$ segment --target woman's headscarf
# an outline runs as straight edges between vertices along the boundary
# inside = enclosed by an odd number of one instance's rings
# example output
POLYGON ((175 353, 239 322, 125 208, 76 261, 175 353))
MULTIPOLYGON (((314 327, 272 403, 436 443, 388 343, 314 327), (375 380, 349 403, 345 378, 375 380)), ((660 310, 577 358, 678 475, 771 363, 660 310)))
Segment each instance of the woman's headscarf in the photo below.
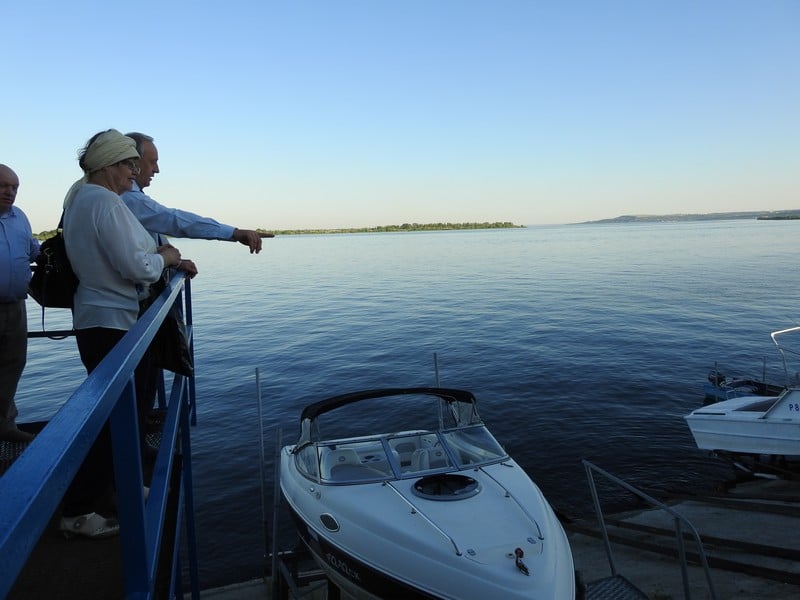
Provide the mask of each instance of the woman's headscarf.
POLYGON ((89 145, 81 158, 81 165, 84 170, 84 176, 73 184, 66 195, 64 202, 64 208, 68 207, 80 187, 87 183, 90 174, 127 159, 138 159, 139 155, 136 149, 136 142, 132 138, 125 136, 115 129, 109 129, 96 137, 89 145))

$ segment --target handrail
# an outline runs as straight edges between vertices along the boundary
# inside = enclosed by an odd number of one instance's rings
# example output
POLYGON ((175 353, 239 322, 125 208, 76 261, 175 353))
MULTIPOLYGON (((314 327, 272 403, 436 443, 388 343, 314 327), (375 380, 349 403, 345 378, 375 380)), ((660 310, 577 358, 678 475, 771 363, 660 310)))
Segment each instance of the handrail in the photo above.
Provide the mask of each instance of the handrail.
POLYGON ((675 528, 685 599, 690 600, 691 596, 689 585, 687 561, 684 544, 684 538, 682 526, 686 526, 689 532, 696 542, 701 563, 704 570, 708 587, 712 600, 717 600, 711 577, 710 570, 701 539, 698 532, 690 522, 678 512, 661 502, 590 462, 584 459, 582 462, 585 468, 594 504, 595 512, 598 520, 611 570, 612 576, 616 576, 617 572, 611 548, 609 536, 594 479, 593 471, 602 475, 612 482, 632 493, 652 506, 664 511, 673 517, 675 528))
MULTIPOLYGON (((800 327, 793 327, 773 332, 769 335, 781 356, 784 370, 785 382, 786 387, 789 387, 793 385, 792 379, 790 378, 786 354, 788 353, 796 356, 800 356, 800 352, 781 346, 778 341, 777 337, 788 333, 792 333, 800 331, 800 327)), ((795 383, 797 382, 799 374, 795 373, 795 383)))
MULTIPOLYGON (((503 490, 505 497, 510 498, 516 503, 518 507, 523 513, 533 524, 537 530, 537 536, 539 540, 545 540, 540 526, 534 517, 511 491, 496 478, 485 469, 486 464, 478 467, 478 469, 482 472, 503 490)), ((511 467, 507 461, 500 463, 502 466, 511 467)))
MULTIPOLYGON (((160 447, 157 456, 146 506, 142 496, 143 480, 133 377, 134 370, 174 302, 184 302, 188 339, 193 353, 193 336, 189 280, 178 272, 154 303, 77 389, 38 435, 0 478, 0 554, 3 558, 3 568, 0 572, 0 599, 9 593, 89 450, 106 421, 110 423, 120 526, 125 598, 153 598, 158 559, 163 536, 170 476, 175 467, 180 469, 183 522, 176 522, 176 539, 185 524, 188 542, 188 562, 192 596, 199 599, 191 471, 189 421, 194 422, 195 393, 194 378, 174 375, 160 447), (176 455, 183 457, 178 467, 175 462, 176 455)), ((172 586, 180 590, 181 566, 176 552, 172 566, 172 586)))

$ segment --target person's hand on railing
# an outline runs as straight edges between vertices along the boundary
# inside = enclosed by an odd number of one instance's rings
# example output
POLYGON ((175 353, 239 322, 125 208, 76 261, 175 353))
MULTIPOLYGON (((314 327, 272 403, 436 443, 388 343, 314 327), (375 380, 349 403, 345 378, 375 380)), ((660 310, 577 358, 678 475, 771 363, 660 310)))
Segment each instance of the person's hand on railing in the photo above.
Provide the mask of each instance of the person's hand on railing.
POLYGON ((157 248, 157 253, 163 257, 165 267, 169 267, 173 266, 178 267, 181 261, 181 255, 179 250, 170 244, 165 244, 157 248))
POLYGON ((184 272, 187 278, 192 279, 198 274, 198 270, 194 262, 190 260, 182 258, 177 268, 179 271, 184 272))

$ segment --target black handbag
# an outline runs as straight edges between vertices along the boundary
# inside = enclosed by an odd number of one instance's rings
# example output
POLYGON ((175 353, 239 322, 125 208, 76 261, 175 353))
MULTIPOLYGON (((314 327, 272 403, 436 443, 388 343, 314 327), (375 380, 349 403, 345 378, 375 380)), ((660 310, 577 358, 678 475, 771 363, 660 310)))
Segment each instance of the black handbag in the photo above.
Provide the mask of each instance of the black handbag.
POLYGON ((155 362, 158 367, 185 376, 190 377, 194 374, 192 357, 190 352, 187 331, 180 309, 177 305, 173 305, 161 325, 153 341, 151 348, 155 356, 155 362))
POLYGON ((72 268, 66 252, 64 241, 61 229, 63 224, 63 212, 56 234, 42 243, 40 247, 40 253, 36 260, 36 266, 29 284, 28 292, 33 299, 44 308, 72 308, 74 296, 79 281, 72 268))
MULTIPOLYGON (((176 301, 171 307, 155 336, 150 347, 157 367, 188 377, 194 375, 192 355, 190 350, 187 331, 180 304, 176 301)), ((167 270, 157 282, 150 286, 150 297, 141 304, 140 311, 140 316, 166 288, 166 279, 171 271, 167 270)))

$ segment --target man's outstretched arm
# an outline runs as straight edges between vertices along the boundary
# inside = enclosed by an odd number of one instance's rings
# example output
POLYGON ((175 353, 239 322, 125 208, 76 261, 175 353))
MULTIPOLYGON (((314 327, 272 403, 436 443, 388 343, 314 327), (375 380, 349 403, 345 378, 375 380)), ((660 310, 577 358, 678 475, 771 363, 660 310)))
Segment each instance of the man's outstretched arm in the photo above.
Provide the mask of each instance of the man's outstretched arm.
POLYGON ((233 232, 233 239, 238 242, 249 247, 250 249, 250 253, 260 253, 262 246, 262 239, 275 237, 273 233, 259 232, 252 230, 245 230, 236 228, 233 232))

